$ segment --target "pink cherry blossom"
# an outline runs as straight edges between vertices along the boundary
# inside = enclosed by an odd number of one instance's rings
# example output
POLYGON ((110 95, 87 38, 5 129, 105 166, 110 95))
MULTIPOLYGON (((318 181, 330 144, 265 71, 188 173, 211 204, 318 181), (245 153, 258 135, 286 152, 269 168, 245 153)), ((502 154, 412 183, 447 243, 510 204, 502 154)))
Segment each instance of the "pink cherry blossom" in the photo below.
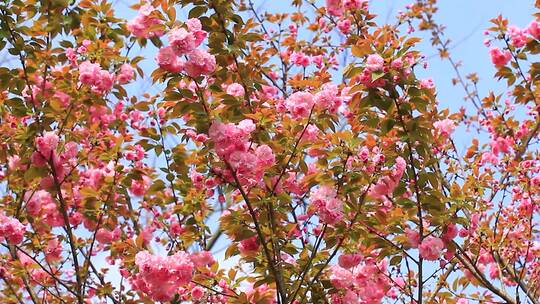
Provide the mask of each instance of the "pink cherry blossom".
POLYGON ((340 20, 338 23, 338 28, 342 34, 348 34, 350 30, 351 25, 351 21, 348 19, 344 19, 346 20, 340 20))
POLYGON ((381 199, 385 200, 387 195, 391 195, 394 190, 397 186, 405 170, 406 166, 406 161, 401 157, 396 158, 396 163, 391 173, 390 174, 379 179, 376 184, 371 187, 368 193, 372 197, 381 199))
POLYGON ((338 109, 342 103, 342 99, 339 95, 339 91, 336 85, 330 84, 325 84, 320 92, 316 93, 314 97, 314 101, 316 106, 321 109, 327 111, 331 113, 336 113, 338 109))
POLYGON ((237 83, 233 83, 229 85, 228 84, 226 91, 227 94, 237 97, 241 97, 244 96, 245 92, 244 88, 241 84, 237 83))
POLYGON ((340 16, 343 12, 342 4, 341 1, 343 0, 326 0, 326 8, 329 14, 333 16, 340 16))
POLYGON ((352 285, 354 281, 352 272, 349 271, 339 266, 332 266, 331 271, 330 279, 333 285, 338 288, 346 288, 352 285))
POLYGON ((255 253, 259 250, 259 245, 258 241, 257 236, 253 236, 253 237, 240 241, 238 248, 240 252, 243 256, 246 256, 251 255, 255 253))
POLYGON ((332 225, 338 222, 343 216, 343 205, 342 201, 337 198, 337 194, 335 189, 329 186, 323 185, 311 191, 310 198, 313 205, 316 209, 320 217, 321 221, 326 223, 332 225))
POLYGON ((211 266, 215 261, 214 257, 212 255, 209 251, 200 251, 202 252, 195 253, 191 255, 191 259, 194 264, 196 267, 205 266, 211 266))
POLYGON ((61 260, 62 249, 62 243, 57 239, 52 239, 47 242, 47 244, 45 252, 45 257, 46 259, 49 263, 54 262, 61 260))
POLYGON ((170 45, 175 52, 176 55, 179 56, 187 54, 197 48, 196 39, 194 35, 183 28, 177 28, 172 30, 167 34, 170 45))
POLYGON ((433 126, 435 130, 434 131, 434 135, 438 135, 445 138, 449 137, 453 132, 455 128, 455 122, 449 119, 445 119, 438 121, 434 122, 433 126))
POLYGON ((439 238, 432 236, 430 236, 423 239, 419 247, 420 256, 425 259, 428 260, 433 261, 438 259, 441 255, 442 250, 444 249, 444 245, 443 241, 439 238))
POLYGON ((445 232, 442 236, 442 239, 446 242, 452 241, 458 234, 458 229, 456 225, 454 224, 449 224, 446 226, 446 230, 445 232))
POLYGON ((261 145, 260 147, 259 145, 255 151, 255 154, 257 158, 257 164, 262 167, 269 167, 273 165, 275 161, 275 157, 271 148, 267 145, 261 145))
POLYGON ((382 69, 384 65, 384 60, 380 55, 376 54, 372 54, 368 56, 366 62, 366 69, 371 72, 373 72, 382 70, 382 69))
POLYGON ((435 87, 435 85, 432 78, 427 78, 420 80, 420 88, 425 89, 434 89, 435 87))
POLYGON ((231 153, 238 150, 242 151, 246 151, 248 147, 248 140, 250 133, 254 131, 255 126, 251 120, 243 120, 237 125, 231 123, 223 124, 225 123, 216 122, 212 124, 209 130, 209 136, 214 141, 216 150, 219 156, 227 160, 231 153))
POLYGON ((339 266, 332 266, 330 269, 330 280, 333 286, 341 290, 342 297, 338 295, 332 298, 335 303, 380 303, 390 290, 390 280, 385 273, 387 266, 386 258, 378 262, 372 257, 368 257, 360 264, 350 269, 346 269, 339 266))
POLYGON ((315 102, 314 97, 311 93, 307 92, 295 92, 286 99, 285 104, 287 109, 295 119, 301 118, 308 117, 311 110, 315 102))
POLYGON ((198 300, 202 298, 204 295, 204 289, 198 285, 191 290, 191 296, 194 300, 198 300))
POLYGON ((98 93, 102 93, 106 91, 110 90, 114 82, 114 75, 102 69, 98 64, 87 61, 83 61, 79 66, 79 81, 84 84, 91 86, 94 92, 98 93))
POLYGON ((139 10, 139 14, 133 19, 129 21, 127 25, 127 29, 136 37, 141 38, 145 38, 158 37, 163 35, 164 31, 159 29, 157 30, 151 27, 164 23, 156 17, 154 15, 155 8, 150 5, 142 5, 139 10))
POLYGON ((189 284, 193 275, 193 270, 194 266, 188 254, 182 251, 180 251, 170 256, 163 256, 153 255, 146 251, 140 251, 135 257, 135 263, 138 268, 138 272, 131 278, 131 282, 134 289, 145 293, 156 301, 171 301, 176 293, 179 287, 189 284))
POLYGON ((418 231, 410 229, 411 228, 406 228, 405 231, 406 237, 407 235, 407 240, 409 244, 412 248, 416 248, 419 246, 420 242, 420 236, 418 231))
POLYGON ((491 59, 494 65, 498 67, 504 66, 510 61, 511 57, 511 53, 507 50, 502 51, 497 47, 492 47, 490 50, 491 59))
POLYGON ((526 44, 527 40, 527 29, 521 29, 518 27, 514 25, 510 25, 508 28, 508 33, 511 39, 511 44, 514 46, 519 48, 524 46, 526 44))
POLYGON ((177 73, 183 70, 183 64, 177 56, 171 46, 167 46, 169 47, 164 47, 159 50, 157 55, 156 60, 160 68, 173 73, 177 73))
POLYGON ((309 65, 310 61, 309 57, 304 54, 305 53, 299 52, 293 52, 290 56, 290 61, 294 64, 299 66, 306 67, 309 65))
POLYGON ((79 80, 80 82, 88 85, 92 85, 96 82, 97 78, 97 76, 100 72, 101 71, 101 67, 97 64, 96 63, 92 63, 89 61, 83 61, 79 66, 79 80))
POLYGON ((215 57, 206 51, 201 49, 197 49, 188 54, 188 59, 185 63, 184 68, 187 74, 191 77, 197 77, 203 75, 207 75, 215 71, 216 66, 216 62, 215 57))
POLYGON ((23 236, 27 228, 16 219, 11 217, 7 217, 1 214, 0 215, 0 239, 6 239, 9 243, 14 244, 20 244, 23 240, 23 236))
POLYGON ((207 36, 207 32, 203 30, 202 29, 202 25, 199 19, 195 18, 191 18, 186 21, 186 23, 188 30, 194 35, 195 39, 195 43, 198 47, 201 44, 206 37, 207 36))
POLYGON ((102 228, 101 228, 97 230, 96 235, 96 240, 101 243, 103 244, 107 244, 112 242, 116 240, 120 237, 120 229, 115 229, 114 231, 110 231, 106 229, 102 228))
POLYGON ((118 82, 122 84, 127 83, 133 79, 135 74, 132 66, 128 64, 122 64, 120 71, 117 75, 117 78, 118 82))
POLYGON ((528 34, 532 36, 533 38, 538 39, 540 36, 540 28, 538 24, 538 21, 534 20, 530 22, 526 30, 528 34))
POLYGON ((342 254, 338 259, 339 266, 348 269, 356 266, 361 262, 362 258, 363 257, 359 254, 342 254))
POLYGON ((147 176, 142 176, 141 180, 133 179, 131 184, 130 191, 134 195, 139 196, 143 196, 146 192, 151 184, 151 179, 147 176))

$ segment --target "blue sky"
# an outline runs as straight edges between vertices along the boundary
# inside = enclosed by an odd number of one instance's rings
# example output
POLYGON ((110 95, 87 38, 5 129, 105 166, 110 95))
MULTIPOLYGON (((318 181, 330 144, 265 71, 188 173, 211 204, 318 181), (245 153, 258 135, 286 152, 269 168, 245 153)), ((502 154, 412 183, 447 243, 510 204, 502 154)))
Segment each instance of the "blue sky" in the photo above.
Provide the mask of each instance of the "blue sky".
MULTIPOLYGON (((439 10, 433 18, 438 24, 446 25, 445 34, 451 40, 450 55, 454 60, 462 63, 460 69, 463 76, 476 72, 480 79, 478 86, 479 94, 481 98, 487 95, 490 90, 500 94, 504 92, 505 84, 496 81, 493 76, 496 71, 490 60, 488 49, 483 43, 485 37, 483 32, 492 25, 489 20, 496 17, 500 14, 509 19, 509 25, 514 24, 520 27, 525 27, 533 18, 531 14, 535 11, 533 0, 522 0, 506 1, 500 0, 439 0, 439 10)), ((420 50, 426 55, 429 66, 426 70, 417 69, 418 77, 431 77, 436 84, 440 109, 448 108, 452 111, 456 111, 464 105, 468 110, 472 108, 470 102, 463 99, 465 93, 460 85, 452 86, 452 80, 456 75, 449 61, 439 57, 435 48, 431 46, 429 39, 430 34, 417 32, 413 34, 425 39, 419 46, 420 50)), ((379 15, 378 23, 393 19, 398 11, 403 10, 404 6, 413 1, 393 0, 384 1, 370 1, 371 10, 379 15)), ((463 151, 469 144, 474 134, 466 133, 462 128, 458 128, 455 138, 455 142, 459 150, 463 151)))

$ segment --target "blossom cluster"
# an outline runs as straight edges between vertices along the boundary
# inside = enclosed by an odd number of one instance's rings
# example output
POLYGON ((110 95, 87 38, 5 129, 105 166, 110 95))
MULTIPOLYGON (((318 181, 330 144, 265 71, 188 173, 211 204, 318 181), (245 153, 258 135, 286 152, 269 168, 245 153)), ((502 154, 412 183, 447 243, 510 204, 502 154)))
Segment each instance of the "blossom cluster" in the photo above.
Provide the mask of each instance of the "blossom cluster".
POLYGON ((170 301, 182 286, 189 284, 193 275, 194 265, 189 255, 185 252, 180 251, 173 255, 164 257, 157 255, 153 255, 147 251, 140 251, 135 258, 135 263, 140 271, 131 278, 131 283, 135 289, 148 294, 153 300, 160 301, 170 301))
POLYGON ((326 8, 329 14, 333 16, 340 16, 345 12, 343 11, 347 10, 366 9, 368 4, 368 0, 326 0, 326 8))
POLYGON ((327 111, 332 114, 336 114, 342 103, 344 98, 341 95, 337 86, 330 83, 328 83, 323 85, 321 90, 315 94, 305 91, 296 92, 290 95, 284 102, 284 107, 294 119, 307 118, 314 108, 321 111, 327 111))
MULTIPOLYGON (((528 27, 522 29, 514 25, 509 26, 507 32, 509 39, 509 44, 517 48, 524 47, 529 39, 540 39, 540 31, 538 21, 534 20, 529 23, 528 27)), ((511 50, 502 50, 498 47, 491 47, 489 51, 491 58, 492 63, 497 67, 501 67, 506 66, 512 58, 511 50)), ((489 45, 489 40, 487 40, 486 44, 489 45)))
POLYGON ((387 198, 386 197, 392 194, 394 190, 397 186, 402 176, 405 171, 407 165, 405 161, 401 156, 396 159, 396 163, 390 174, 382 177, 370 188, 368 194, 372 197, 380 199, 386 202, 387 198))
MULTIPOLYGON (((417 59, 415 55, 407 52, 403 57, 394 58, 391 62, 387 63, 381 55, 377 54, 372 54, 368 55, 365 62, 365 66, 360 75, 356 76, 357 80, 368 88, 383 87, 388 82, 388 78, 394 82, 407 78, 412 72, 412 66, 416 63, 417 59), (385 74, 392 75, 392 77, 384 77, 387 75, 385 74)), ((433 84, 428 82, 430 81, 426 79, 420 82, 420 87, 433 88, 433 84)))
MULTIPOLYGON (((364 256, 357 254, 345 254, 340 256, 338 265, 335 265, 330 268, 330 274, 329 278, 332 284, 340 292, 332 294, 331 299, 333 304, 374 303, 381 303, 382 299, 387 296, 394 298, 396 297, 396 290, 392 289, 393 281, 386 275, 388 264, 387 259, 378 260, 375 253, 373 256, 364 256)), ((394 281, 399 281, 399 277, 394 281)))
MULTIPOLYGON (((275 157, 271 148, 267 145, 254 145, 249 140, 250 134, 254 131, 256 127, 252 120, 247 119, 241 121, 237 124, 229 123, 214 122, 211 126, 209 132, 210 139, 214 142, 215 149, 218 156, 226 162, 228 167, 236 176, 242 184, 251 185, 259 184, 265 171, 275 163, 275 157)), ((231 173, 226 170, 225 174, 231 173)))
POLYGON ((14 244, 20 244, 23 240, 23 236, 26 230, 25 226, 17 220, 17 219, 0 214, 0 239, 6 239, 9 243, 14 244))
POLYGON ((127 25, 127 29, 135 36, 141 38, 145 38, 158 37, 163 35, 164 31, 160 26, 163 22, 156 16, 157 10, 152 6, 147 4, 143 5, 139 8, 139 14, 133 19, 129 21, 127 25))
POLYGON ((343 205, 342 201, 337 198, 337 194, 335 189, 327 185, 323 185, 311 191, 310 197, 312 204, 319 216, 321 221, 330 225, 332 225, 341 220, 343 216, 343 205))
POLYGON ((156 58, 158 65, 165 70, 174 73, 184 72, 191 77, 197 77, 203 75, 207 75, 211 73, 215 70, 216 62, 215 57, 203 49, 197 49, 207 36, 207 32, 203 30, 200 20, 193 18, 186 21, 186 25, 187 29, 182 27, 171 30, 167 35, 170 45, 160 49, 156 58), (186 56, 186 60, 180 59, 180 56, 186 56))
MULTIPOLYGON (((211 275, 208 267, 215 263, 215 261, 211 253, 207 251, 203 251, 190 254, 181 250, 173 255, 167 256, 154 255, 147 251, 140 251, 135 257, 135 263, 138 272, 132 275, 125 272, 124 273, 129 279, 132 286, 135 290, 146 294, 155 301, 170 301, 178 294, 184 300, 201 300, 206 293, 202 288, 191 283, 194 273, 198 269, 207 275, 211 275)), ((224 303, 225 297, 213 297, 209 299, 218 303, 224 303)), ((220 282, 220 287, 227 291, 227 286, 225 282, 220 282)))
POLYGON ((124 84, 130 81, 134 76, 134 72, 132 67, 128 64, 123 64, 120 68, 119 74, 115 76, 114 74, 102 69, 99 64, 88 61, 83 61, 79 66, 79 81, 84 84, 91 86, 92 90, 98 93, 102 93, 110 90, 116 79, 120 84, 124 84))

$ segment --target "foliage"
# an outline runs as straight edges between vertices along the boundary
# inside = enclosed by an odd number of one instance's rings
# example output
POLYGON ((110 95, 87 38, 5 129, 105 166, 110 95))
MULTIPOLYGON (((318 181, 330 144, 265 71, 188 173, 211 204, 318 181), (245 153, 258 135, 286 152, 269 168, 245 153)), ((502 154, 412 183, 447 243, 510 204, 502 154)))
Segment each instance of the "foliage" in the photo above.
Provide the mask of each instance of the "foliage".
POLYGON ((291 1, 288 13, 259 12, 252 0, 160 0, 132 5, 138 16, 128 21, 118 16, 112 1, 12 0, 0 3, 0 46, 12 64, 0 68, 0 155, 2 195, 0 202, 0 296, 2 303, 442 303, 540 303, 540 245, 538 227, 540 204, 540 157, 538 152, 540 63, 533 62, 540 50, 539 13, 527 28, 512 26, 500 15, 486 32, 490 58, 497 69, 495 79, 506 84, 506 91, 479 96, 477 74, 462 76, 459 63, 452 58, 443 26, 436 23, 436 0, 417 0, 397 16, 395 24, 377 25, 366 0, 291 1), (456 73, 455 83, 463 88, 467 105, 457 112, 439 108, 436 89, 431 79, 417 79, 416 70, 427 66, 414 31, 426 31, 441 57, 450 61, 456 73), (456 148, 453 137, 468 132, 471 146, 463 153, 456 148), (156 53, 155 59, 132 55, 134 48, 156 53), (147 80, 156 93, 136 94, 147 80), (217 243, 226 246, 223 259, 217 252, 217 243))

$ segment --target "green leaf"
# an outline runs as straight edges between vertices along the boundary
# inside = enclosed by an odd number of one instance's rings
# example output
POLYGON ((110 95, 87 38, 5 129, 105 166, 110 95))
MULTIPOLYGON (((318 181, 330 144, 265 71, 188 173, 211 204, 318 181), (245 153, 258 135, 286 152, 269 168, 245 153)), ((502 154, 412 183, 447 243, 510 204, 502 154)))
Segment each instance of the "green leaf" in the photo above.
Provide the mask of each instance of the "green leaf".
POLYGON ((196 6, 191 10, 190 11, 188 15, 189 18, 197 18, 204 14, 208 9, 208 7, 206 6, 196 6))
POLYGON ((42 177, 46 176, 46 172, 47 173, 45 168, 30 167, 29 169, 25 171, 24 176, 25 181, 30 182, 34 180, 34 179, 38 177, 42 177))
POLYGON ((377 71, 379 72, 373 72, 371 75, 372 82, 373 81, 375 81, 381 78, 385 75, 385 73, 381 71, 377 71))

